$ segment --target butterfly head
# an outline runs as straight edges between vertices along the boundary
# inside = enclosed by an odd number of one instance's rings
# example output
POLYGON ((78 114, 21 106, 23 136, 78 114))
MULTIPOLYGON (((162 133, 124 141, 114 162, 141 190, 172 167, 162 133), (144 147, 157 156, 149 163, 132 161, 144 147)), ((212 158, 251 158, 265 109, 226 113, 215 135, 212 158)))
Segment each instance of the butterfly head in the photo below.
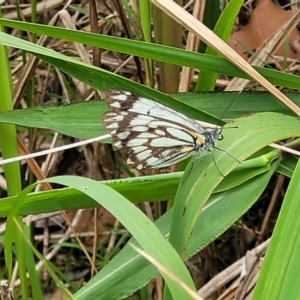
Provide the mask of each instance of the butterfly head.
POLYGON ((222 128, 221 127, 217 127, 213 129, 212 129, 210 133, 211 134, 211 138, 215 141, 218 141, 223 140, 222 128))
POLYGON ((213 128, 205 128, 205 131, 201 134, 197 134, 196 145, 197 145, 195 150, 197 151, 197 150, 201 152, 201 150, 207 151, 211 151, 216 146, 216 142, 221 140, 223 139, 222 128, 220 127, 217 127, 213 128))

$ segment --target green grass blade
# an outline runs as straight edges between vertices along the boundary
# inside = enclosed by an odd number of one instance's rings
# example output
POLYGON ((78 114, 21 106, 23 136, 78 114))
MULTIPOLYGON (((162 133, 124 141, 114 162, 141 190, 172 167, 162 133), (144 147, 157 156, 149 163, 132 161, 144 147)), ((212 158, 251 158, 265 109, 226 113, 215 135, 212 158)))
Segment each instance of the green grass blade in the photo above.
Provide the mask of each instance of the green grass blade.
MULTIPOLYGON (((233 0, 235 1, 230 1, 222 12, 218 20, 214 29, 214 33, 219 36, 222 40, 227 41, 230 35, 235 21, 240 9, 244 2, 243 0, 233 0)), ((199 77, 194 91, 209 91, 214 90, 216 81, 219 73, 215 73, 207 71, 202 71, 199 75, 199 77)), ((217 51, 210 47, 206 48, 206 54, 218 57, 222 57, 217 51)))
MULTIPOLYGON (((25 244, 25 248, 26 264, 29 276, 29 278, 32 294, 32 298, 35 299, 43 299, 43 295, 42 288, 40 282, 39 275, 35 267, 35 262, 33 253, 32 248, 26 242, 25 244)), ((28 237, 31 235, 30 230, 31 229, 28 225, 24 225, 23 227, 24 231, 24 235, 28 237)))
POLYGON ((281 210, 273 232, 271 241, 265 257, 254 293, 253 299, 300 299, 300 275, 299 277, 300 262, 299 258, 300 254, 300 220, 299 216, 300 206, 300 191, 299 187, 300 177, 300 163, 299 160, 296 167, 287 190, 281 210))
POLYGON ((136 83, 136 82, 130 80, 107 71, 95 67, 84 63, 72 58, 34 44, 0 33, 0 43, 3 36, 5 41, 4 43, 9 44, 15 47, 19 47, 31 53, 45 61, 55 66, 66 73, 75 77, 98 90, 105 90, 109 88, 114 88, 127 90, 138 94, 147 98, 152 99, 165 105, 170 106, 184 113, 192 118, 199 118, 204 121, 222 125, 223 123, 216 118, 200 111, 194 110, 196 109, 182 102, 155 90, 136 83))
MULTIPOLYGON (((129 200, 134 203, 146 201, 156 202, 174 198, 183 172, 176 172, 178 173, 165 174, 150 176, 144 176, 124 179, 103 181, 102 183, 107 185, 120 193, 129 200)), ((34 214, 57 211, 58 210, 67 210, 84 208, 99 207, 99 205, 89 197, 79 192, 75 189, 69 188, 64 188, 62 189, 52 190, 29 194, 17 212, 21 215, 34 214)), ((1 199, 0 216, 7 216, 12 209, 16 200, 16 196, 1 199)))
MULTIPOLYGON (((18 263, 18 273, 20 280, 20 286, 21 294, 24 299, 28 299, 28 290, 26 282, 26 263, 24 251, 25 247, 23 237, 16 229, 17 224, 18 225, 22 226, 22 219, 19 217, 11 217, 11 224, 10 229, 6 228, 4 240, 4 252, 6 267, 8 271, 8 280, 12 280, 12 271, 13 255, 12 246, 14 246, 16 258, 18 263)), ((0 111, 7 111, 12 109, 13 105, 11 96, 12 92, 12 75, 10 70, 9 59, 7 48, 4 45, 0 45, 0 65, 1 87, 1 92, 0 111)), ((18 151, 16 134, 16 129, 14 125, 6 124, 0 124, 0 143, 2 159, 18 156, 18 151)), ((21 190, 22 183, 21 185, 20 167, 18 162, 13 162, 15 163, 8 164, 3 167, 7 186, 7 194, 10 196, 18 194, 21 190)), ((1 7, 0 9, 0 15, 2 14, 1 7)), ((4 30, 1 26, 0 31, 4 30)))
MULTIPOLYGON (((104 207, 114 215, 129 231, 136 239, 143 249, 157 261, 168 269, 172 273, 179 278, 188 286, 192 289, 195 290, 192 279, 185 266, 176 252, 164 238, 156 226, 136 207, 120 194, 103 184, 90 179, 73 176, 61 176, 59 177, 52 178, 45 180, 48 182, 53 182, 73 187, 86 194, 104 207)), ((161 273, 174 299, 190 299, 182 289, 166 274, 163 272, 161 273)), ((103 287, 99 286, 99 290, 103 287)))
MULTIPOLYGON (((247 79, 251 79, 236 67, 224 59, 214 57, 171 47, 119 38, 67 29, 42 25, 33 24, 10 20, 0 19, 0 24, 33 32, 47 35, 66 40, 87 44, 91 46, 98 47, 151 59, 168 63, 195 68, 196 69, 209 71, 247 79)), ((299 85, 298 76, 263 68, 255 67, 258 72, 274 85, 284 86, 291 88, 298 89, 299 85)), ((0 43, 13 47, 29 51, 24 47, 29 43, 21 39, 17 39, 12 36, 0 33, 0 43)), ((48 50, 54 55, 54 51, 48 50)), ((36 45, 39 49, 43 48, 36 45)), ((88 72, 85 76, 89 76, 88 72)), ((36 54, 36 51, 31 52, 36 54)))

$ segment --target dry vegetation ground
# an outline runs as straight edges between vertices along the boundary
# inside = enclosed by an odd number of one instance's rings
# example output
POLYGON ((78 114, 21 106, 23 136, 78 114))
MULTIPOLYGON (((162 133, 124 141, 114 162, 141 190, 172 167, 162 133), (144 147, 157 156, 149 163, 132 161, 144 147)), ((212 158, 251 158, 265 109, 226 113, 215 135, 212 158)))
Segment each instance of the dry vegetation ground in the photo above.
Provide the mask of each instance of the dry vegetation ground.
MULTIPOLYGON (((274 175, 273 179, 259 201, 233 226, 202 251, 191 258, 187 263, 198 288, 202 287, 218 274, 235 263, 249 251, 260 245, 271 236, 285 190, 286 183, 281 175, 274 175)), ((49 252, 49 247, 63 238, 69 247, 64 247, 50 259, 80 287, 91 275, 90 266, 76 244, 72 233, 65 235, 66 225, 63 217, 58 213, 33 217, 35 229, 33 238, 39 251, 45 254, 49 252)), ((93 247, 95 235, 98 235, 96 265, 99 270, 122 246, 128 239, 129 235, 117 220, 101 207, 97 210, 73 211, 67 213, 68 218, 74 225, 74 230, 79 233, 85 247, 93 247), (95 217, 97 226, 96 231, 94 223, 95 217)), ((285 10, 276 3, 269 1, 248 1, 240 13, 237 27, 242 28, 231 36, 230 44, 235 47, 233 38, 237 38, 253 50, 257 50, 267 38, 285 22, 294 13, 289 8, 285 10)), ((87 86, 40 61, 31 69, 29 78, 34 78, 34 106, 42 106, 50 103, 59 104, 98 98, 98 94, 87 86)), ((117 174, 110 171, 110 158, 105 154, 111 151, 109 147, 94 145, 79 149, 73 149, 53 155, 43 168, 45 177, 69 174, 94 178, 98 180, 110 179, 117 174)), ((144 77, 144 69, 142 65, 138 75, 136 63, 131 57, 110 51, 97 52, 89 47, 85 47, 88 61, 93 54, 94 63, 110 71, 138 81, 140 76, 144 77)), ((65 6, 67 13, 60 14, 54 26, 64 26, 89 31, 96 26, 89 16, 92 1, 74 1, 65 6)), ((116 17, 117 13, 112 1, 98 1, 96 5, 98 18, 98 32, 121 37, 125 36, 122 22, 116 17)), ((267 58, 268 62, 279 69, 284 68, 290 72, 299 73, 299 65, 296 61, 299 57, 299 31, 295 27, 290 34, 291 40, 287 58, 283 46, 267 58), (284 56, 289 63, 282 64, 284 56)), ((66 3, 60 0, 53 1, 39 1, 37 8, 37 24, 49 24, 66 3)), ((20 137, 27 145, 30 138, 31 152, 51 147, 50 132, 32 129, 28 135, 27 131, 20 132, 20 137)), ((18 10, 14 1, 6 1, 2 4, 3 18, 29 20, 32 14, 27 1, 22 1, 18 10)), ((82 53, 78 54, 74 44, 48 37, 43 43, 44 46, 74 57, 82 57, 82 53)), ((23 64, 21 50, 9 49, 12 72, 16 82, 21 82, 18 76, 23 64)), ((155 219, 167 209, 165 202, 160 204, 140 206, 146 213, 151 209, 155 219)), ((15 87, 14 108, 27 108, 26 95, 22 92, 18 94, 15 87)), ((127 24, 137 40, 142 38, 138 20, 132 17, 127 24)), ((54 299, 55 292, 46 273, 40 273, 45 285, 45 294, 52 294, 49 299, 54 299)), ((34 177, 26 164, 22 164, 24 186, 33 181, 34 177)), ((218 78, 218 89, 225 89, 231 81, 227 78, 218 78)), ((155 67, 154 86, 159 87, 159 69, 155 67)), ((37 37, 24 33, 24 39, 33 40, 37 37)), ((20 36, 20 32, 15 30, 7 30, 12 35, 20 36)), ((151 286, 154 290, 160 288, 159 280, 151 286)), ((69 138, 61 136, 58 145, 63 143, 69 138)), ((237 46, 237 51, 246 58, 248 56, 237 46)), ((280 1, 280 6, 289 5, 289 1, 280 1)), ((5 181, 3 181, 1 194, 5 194, 5 181)), ((191 4, 186 8, 192 12, 195 4, 191 4)), ((45 163, 42 157, 38 162, 40 166, 45 163)), ((153 300, 160 292, 153 291, 153 300)), ((116 159, 116 170, 121 169, 116 159)), ((186 84, 180 81, 181 90, 186 84)), ((24 87, 28 88, 28 83, 23 81, 24 87)), ((254 84, 244 88, 256 88, 254 84)), ((121 170, 119 176, 127 176, 121 170)), ((219 280, 227 274, 221 273, 219 280)), ((190 77, 195 80, 197 73, 190 77)), ((186 44, 186 38, 181 39, 186 44)), ((218 283, 213 282, 215 288, 218 283)))

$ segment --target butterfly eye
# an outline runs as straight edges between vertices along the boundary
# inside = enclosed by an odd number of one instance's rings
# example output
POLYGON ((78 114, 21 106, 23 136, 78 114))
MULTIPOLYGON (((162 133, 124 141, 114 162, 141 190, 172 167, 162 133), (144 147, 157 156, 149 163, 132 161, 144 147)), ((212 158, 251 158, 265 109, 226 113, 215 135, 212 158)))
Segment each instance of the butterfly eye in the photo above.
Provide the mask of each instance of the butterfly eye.
POLYGON ((211 135, 214 140, 223 140, 223 138, 222 129, 220 128, 216 128, 211 131, 211 135))

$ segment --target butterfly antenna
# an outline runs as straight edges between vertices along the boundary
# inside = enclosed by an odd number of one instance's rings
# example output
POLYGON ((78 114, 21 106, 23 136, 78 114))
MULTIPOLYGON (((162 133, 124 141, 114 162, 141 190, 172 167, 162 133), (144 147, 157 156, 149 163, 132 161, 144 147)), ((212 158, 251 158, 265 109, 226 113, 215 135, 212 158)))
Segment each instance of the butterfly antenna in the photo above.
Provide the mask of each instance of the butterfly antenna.
MULTIPOLYGON (((223 178, 225 178, 224 174, 221 171, 217 165, 214 157, 212 152, 210 151, 209 151, 212 157, 214 164, 216 167, 219 173, 221 174, 223 178)), ((198 156, 198 157, 191 158, 194 160, 192 160, 192 164, 190 169, 189 172, 186 177, 188 177, 190 173, 194 167, 195 160, 201 157, 202 156, 198 156)))
POLYGON ((240 127, 238 126, 230 126, 232 127, 228 127, 224 128, 223 126, 223 129, 234 129, 232 128, 236 129, 240 127))
POLYGON ((241 163, 241 161, 240 161, 228 152, 226 150, 219 148, 215 146, 214 149, 216 149, 227 154, 229 156, 235 160, 239 163, 241 163))
MULTIPOLYGON (((236 96, 235 94, 235 96, 231 101, 227 108, 220 117, 221 121, 222 120, 224 116, 228 111, 234 102, 237 97, 242 91, 241 89, 236 96)), ((236 127, 232 127, 230 128, 235 128, 236 127)), ((231 127, 227 127, 229 128, 231 127)))

